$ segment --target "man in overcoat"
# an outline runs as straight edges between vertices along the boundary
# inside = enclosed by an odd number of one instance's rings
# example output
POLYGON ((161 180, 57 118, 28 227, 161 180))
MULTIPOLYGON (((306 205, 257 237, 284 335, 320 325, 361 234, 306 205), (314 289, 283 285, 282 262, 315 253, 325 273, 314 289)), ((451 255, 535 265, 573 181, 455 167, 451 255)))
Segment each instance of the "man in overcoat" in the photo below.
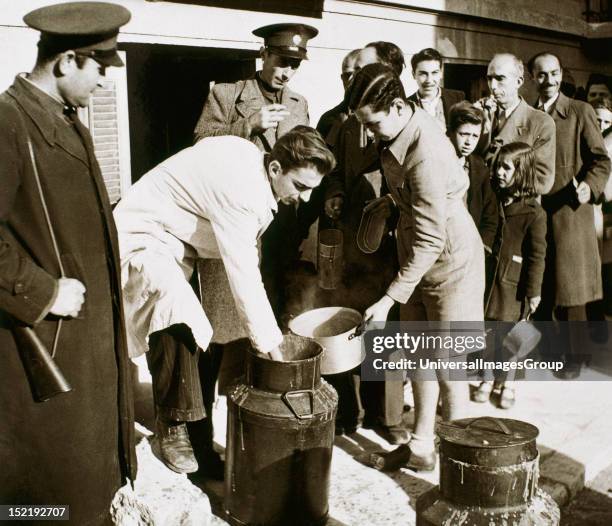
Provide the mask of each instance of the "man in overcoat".
POLYGON ((110 524, 110 504, 117 489, 129 478, 134 479, 136 466, 130 375, 122 310, 117 237, 107 193, 93 149, 91 136, 76 115, 76 107, 85 107, 107 66, 123 66, 116 52, 116 37, 119 27, 129 21, 130 12, 114 4, 71 3, 40 8, 24 16, 25 23, 42 32, 34 71, 16 77, 13 85, 0 96, 0 372, 0 503, 7 504, 69 505, 70 524, 93 526, 110 524), (73 389, 43 403, 35 402, 20 355, 25 345, 16 338, 20 327, 31 327, 50 353, 73 389), (55 238, 55 248, 45 214, 47 213, 55 238))
POLYGON ((446 130, 449 122, 449 113, 452 106, 466 99, 463 91, 442 88, 443 74, 443 57, 436 49, 426 48, 415 54, 411 59, 412 73, 418 87, 417 91, 407 98, 414 102, 436 119, 442 129, 446 130))
POLYGON ((486 119, 481 144, 487 164, 491 163, 501 145, 517 141, 525 142, 535 148, 536 164, 536 188, 539 194, 545 194, 551 190, 555 177, 555 123, 550 116, 531 107, 518 93, 524 81, 524 65, 518 58, 508 53, 501 53, 494 56, 488 66, 487 79, 491 94, 489 98, 479 100, 475 105, 483 111, 486 119))
MULTIPOLYGON (((589 104, 566 97, 560 90, 562 75, 561 60, 552 52, 543 52, 533 57, 529 62, 529 70, 538 86, 539 96, 534 106, 552 116, 556 126, 556 166, 554 182, 550 192, 542 198, 542 204, 548 216, 548 245, 542 302, 538 317, 544 320, 552 320, 554 314, 556 319, 566 321, 587 322, 586 304, 602 298, 601 264, 594 221, 593 203, 597 202, 602 193, 610 173, 610 162, 594 110, 589 104)), ((588 337, 585 331, 577 330, 586 323, 579 323, 570 328, 569 344, 566 350, 566 366, 560 375, 569 379, 577 377, 580 371, 580 360, 576 355, 583 349, 588 337)))

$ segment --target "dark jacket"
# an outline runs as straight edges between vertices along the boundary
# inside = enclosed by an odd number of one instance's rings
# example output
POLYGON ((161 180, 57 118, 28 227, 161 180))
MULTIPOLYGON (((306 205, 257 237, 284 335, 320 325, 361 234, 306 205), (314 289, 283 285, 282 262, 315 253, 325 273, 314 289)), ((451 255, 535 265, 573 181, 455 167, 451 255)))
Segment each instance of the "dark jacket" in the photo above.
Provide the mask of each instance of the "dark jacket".
MULTIPOLYGON (((465 94, 463 91, 441 88, 441 96, 446 124, 448 127, 449 117, 449 113, 452 106, 462 101, 466 100, 465 94)), ((420 102, 417 93, 419 92, 415 92, 407 98, 415 103, 420 107, 420 102)))
POLYGON ((470 185, 467 194, 467 199, 468 209, 477 227, 485 246, 490 250, 493 244, 497 229, 498 217, 497 199, 491 186, 489 169, 482 158, 476 155, 472 155, 468 157, 469 167, 468 175, 469 173, 470 185))
POLYGON ((341 126, 348 119, 348 111, 346 102, 342 101, 338 105, 324 113, 320 118, 317 124, 316 128, 330 148, 334 147, 337 141, 341 126))
POLYGON ((610 163, 594 110, 590 105, 559 94, 558 99, 550 112, 556 126, 556 144, 555 179, 550 193, 542 197, 542 204, 548 215, 549 225, 548 236, 550 264, 546 271, 553 273, 550 280, 554 285, 554 305, 565 306, 582 305, 602 297, 601 265, 595 229, 593 205, 602 193, 610 173, 610 163), (585 181, 591 189, 593 197, 591 203, 579 205, 575 196, 574 176, 578 182, 585 181))
POLYGON ((17 77, 13 86, 0 96, 0 368, 3 376, 0 385, 0 486, 2 503, 70 504, 70 522, 86 525, 106 524, 111 498, 126 478, 135 476, 134 423, 129 364, 122 310, 117 237, 110 206, 89 133, 81 124, 81 133, 62 117, 62 106, 22 78, 17 77), (44 404, 34 403, 11 327, 11 318, 34 328, 42 341, 50 350, 58 322, 48 312, 54 298, 59 271, 37 190, 27 144, 28 135, 32 142, 40 177, 66 275, 81 281, 87 287, 85 301, 78 318, 63 320, 55 361, 73 387, 73 392, 58 395, 44 404))
POLYGON ((526 298, 540 296, 544 270, 546 249, 546 214, 534 197, 513 202, 507 206, 499 205, 499 222, 491 258, 491 271, 485 300, 485 318, 503 321, 518 321, 526 313, 525 306, 526 298))

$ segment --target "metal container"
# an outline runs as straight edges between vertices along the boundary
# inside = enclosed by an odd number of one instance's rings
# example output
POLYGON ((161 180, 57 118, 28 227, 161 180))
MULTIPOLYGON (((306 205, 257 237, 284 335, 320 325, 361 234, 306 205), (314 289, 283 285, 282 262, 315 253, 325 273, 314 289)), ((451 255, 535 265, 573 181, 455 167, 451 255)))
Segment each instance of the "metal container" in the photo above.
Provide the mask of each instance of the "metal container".
POLYGON ((321 373, 325 375, 331 375, 351 370, 361 364, 365 357, 365 353, 360 337, 352 337, 356 328, 362 321, 363 317, 359 312, 353 309, 342 307, 326 307, 307 311, 292 319, 288 325, 290 331, 297 335, 315 339, 324 349, 321 364, 321 373))
POLYGON ((343 273, 343 236, 342 231, 335 229, 326 229, 319 232, 318 241, 317 267, 318 273, 318 283, 320 288, 327 290, 335 290, 341 282, 343 273))
POLYGON ((328 495, 330 468, 334 434, 334 423, 337 407, 337 393, 320 377, 321 346, 314 340, 293 335, 286 335, 281 349, 287 361, 271 361, 253 351, 248 353, 245 380, 234 388, 228 398, 228 414, 224 504, 227 521, 232 525, 285 526, 289 524, 301 526, 326 524, 328 514, 328 495))
POLYGON ((537 427, 518 420, 483 417, 481 418, 456 420, 442 425, 438 433, 440 437, 440 486, 432 489, 420 497, 417 503, 417 526, 449 525, 457 523, 474 525, 501 526, 555 525, 559 523, 559 510, 552 498, 537 488, 539 456, 536 445, 537 427))

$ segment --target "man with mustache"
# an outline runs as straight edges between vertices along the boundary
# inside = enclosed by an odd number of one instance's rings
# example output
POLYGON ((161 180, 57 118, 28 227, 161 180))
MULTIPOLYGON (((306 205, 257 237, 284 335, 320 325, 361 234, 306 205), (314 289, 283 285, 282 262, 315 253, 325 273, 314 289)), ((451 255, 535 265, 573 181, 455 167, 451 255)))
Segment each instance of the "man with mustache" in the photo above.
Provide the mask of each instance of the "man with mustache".
POLYGON ((515 55, 507 53, 495 54, 488 66, 487 79, 491 96, 479 101, 474 105, 484 111, 486 122, 483 130, 485 158, 489 164, 495 156, 500 146, 512 142, 521 141, 535 147, 536 167, 536 188, 540 194, 546 194, 553 185, 555 174, 555 123, 550 116, 531 107, 518 93, 524 81, 524 65, 515 55))
POLYGON ((413 76, 419 89, 407 99, 413 101, 438 121, 442 129, 446 130, 449 119, 450 108, 455 104, 465 99, 465 93, 461 91, 442 88, 443 74, 443 57, 436 49, 427 48, 420 51, 412 57, 411 62, 413 76))
MULTIPOLYGON (((589 104, 566 97, 560 90, 563 72, 560 58, 550 52, 536 54, 529 62, 528 68, 538 86, 539 96, 534 106, 550 115, 554 120, 556 127, 556 167, 554 180, 550 192, 541 199, 548 216, 547 249, 546 268, 538 319, 552 320, 554 311, 556 320, 587 322, 586 304, 602 298, 601 265, 594 222, 593 204, 600 198, 610 173, 610 163, 594 111, 589 104)), ((566 364, 559 376, 566 379, 576 378, 580 374, 581 362, 577 353, 588 337, 580 328, 585 322, 571 326, 565 357, 566 364)))

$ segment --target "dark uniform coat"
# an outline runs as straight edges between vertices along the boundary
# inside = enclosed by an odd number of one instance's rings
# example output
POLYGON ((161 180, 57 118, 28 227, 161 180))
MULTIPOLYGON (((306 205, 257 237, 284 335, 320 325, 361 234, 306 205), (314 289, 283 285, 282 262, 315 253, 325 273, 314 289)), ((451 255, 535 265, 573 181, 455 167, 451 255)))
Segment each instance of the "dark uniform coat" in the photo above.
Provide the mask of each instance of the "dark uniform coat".
POLYGON ((542 204, 548 215, 549 225, 549 244, 546 281, 550 281, 555 306, 578 306, 602 298, 601 265, 594 222, 593 202, 597 201, 602 193, 610 173, 610 163, 595 113, 591 106, 583 102, 571 99, 561 93, 551 109, 551 115, 556 125, 556 164, 554 184, 549 194, 543 197, 542 204), (593 198, 591 203, 579 204, 575 195, 574 176, 578 182, 585 181, 591 189, 593 198))
POLYGON ((81 124, 83 141, 75 127, 62 116, 62 105, 22 78, 17 76, 14 85, 0 97, 0 369, 0 501, 4 504, 70 504, 70 523, 82 526, 105 524, 109 521, 109 506, 114 494, 127 477, 134 478, 136 466, 134 445, 133 404, 120 294, 118 247, 110 206, 89 134, 81 124), (43 190, 67 277, 79 279, 87 289, 84 304, 77 318, 63 320, 55 361, 73 388, 72 392, 61 394, 44 403, 34 403, 11 327, 12 320, 34 327, 40 339, 50 350, 58 323, 48 312, 56 293, 56 280, 60 275, 36 185, 27 143, 28 135, 32 143, 43 190))
POLYGON ((503 321, 517 321, 526 314, 525 298, 540 296, 544 271, 546 248, 546 214, 534 197, 513 202, 507 206, 499 205, 499 221, 497 234, 493 245, 491 281, 487 285, 485 308, 485 318, 503 321))

